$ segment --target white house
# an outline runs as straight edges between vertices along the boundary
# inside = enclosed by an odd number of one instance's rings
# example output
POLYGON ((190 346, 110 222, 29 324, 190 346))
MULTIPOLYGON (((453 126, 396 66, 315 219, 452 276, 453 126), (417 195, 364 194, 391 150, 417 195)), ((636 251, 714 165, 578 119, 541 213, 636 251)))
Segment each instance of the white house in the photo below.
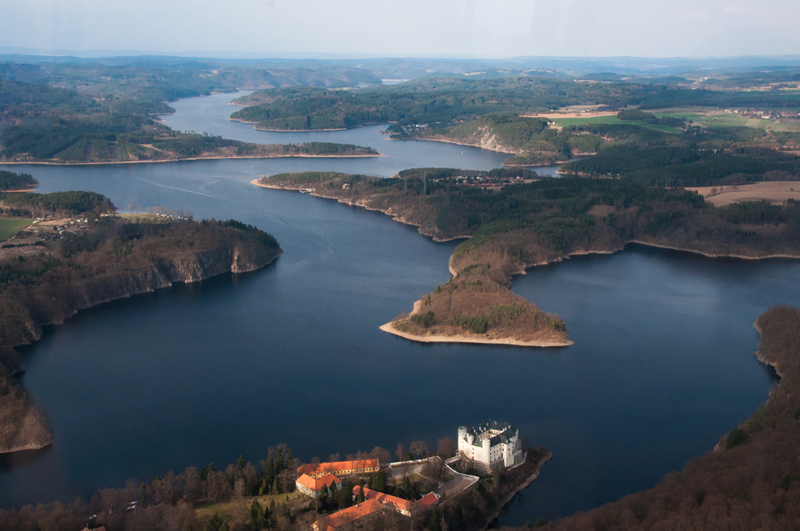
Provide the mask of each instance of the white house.
POLYGON ((518 430, 509 424, 500 423, 496 421, 491 421, 485 425, 470 429, 463 426, 458 428, 458 452, 466 458, 482 465, 486 469, 490 470, 498 466, 510 467, 522 462, 523 456, 518 430))

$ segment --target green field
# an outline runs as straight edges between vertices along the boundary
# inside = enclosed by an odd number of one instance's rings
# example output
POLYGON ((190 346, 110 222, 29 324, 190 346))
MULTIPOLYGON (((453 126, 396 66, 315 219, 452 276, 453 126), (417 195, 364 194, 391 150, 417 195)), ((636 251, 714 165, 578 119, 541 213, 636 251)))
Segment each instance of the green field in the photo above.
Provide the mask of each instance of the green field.
POLYGON ((18 233, 18 232, 31 224, 32 220, 28 219, 16 219, 0 218, 0 241, 4 241, 18 233))
POLYGON ((667 126, 646 124, 642 121, 621 121, 615 116, 603 116, 599 117, 579 118, 555 118, 551 120, 561 126, 591 124, 626 125, 630 125, 648 128, 669 133, 679 133, 681 130, 677 128, 667 126))

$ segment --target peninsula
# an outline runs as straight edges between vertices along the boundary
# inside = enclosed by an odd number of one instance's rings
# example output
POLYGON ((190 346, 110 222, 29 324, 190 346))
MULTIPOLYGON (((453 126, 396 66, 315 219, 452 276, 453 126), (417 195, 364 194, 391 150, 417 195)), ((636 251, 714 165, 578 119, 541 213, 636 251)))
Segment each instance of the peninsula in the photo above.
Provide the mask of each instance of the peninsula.
POLYGON ((717 257, 765 258, 779 256, 800 258, 800 248, 794 235, 800 230, 800 202, 788 201, 784 206, 752 201, 720 207, 707 204, 698 193, 681 189, 656 188, 631 179, 530 179, 531 173, 521 169, 503 169, 480 173, 460 170, 427 168, 401 171, 396 177, 385 179, 358 175, 312 172, 273 175, 253 181, 257 186, 302 191, 384 213, 401 222, 417 226, 420 233, 441 241, 458 238, 469 238, 456 247, 449 264, 453 278, 416 302, 411 312, 402 314, 380 329, 419 342, 462 342, 538 346, 567 346, 571 344, 564 321, 510 291, 510 278, 533 266, 554 262, 579 254, 617 252, 630 243, 672 248, 717 257))
POLYGON ((40 448, 54 442, 45 416, 13 375, 25 370, 14 347, 40 340, 43 325, 60 324, 80 310, 118 299, 170 286, 177 282, 197 282, 219 274, 248 272, 262 268, 283 253, 274 237, 251 226, 235 221, 195 221, 155 216, 115 216, 113 204, 104 196, 89 192, 59 192, 48 194, 17 193, 0 195, 2 215, 23 218, 41 217, 6 242, 0 250, 0 420, 0 453, 40 448))

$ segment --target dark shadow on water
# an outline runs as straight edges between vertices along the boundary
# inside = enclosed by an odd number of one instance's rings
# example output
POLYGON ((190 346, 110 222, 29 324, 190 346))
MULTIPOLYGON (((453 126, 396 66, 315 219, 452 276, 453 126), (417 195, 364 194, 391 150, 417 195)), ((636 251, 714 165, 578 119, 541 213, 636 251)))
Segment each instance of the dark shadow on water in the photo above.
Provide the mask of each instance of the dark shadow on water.
POLYGON ((0 454, 0 471, 7 472, 16 469, 25 467, 43 457, 52 450, 52 444, 44 448, 36 450, 27 450, 4 454, 0 454))

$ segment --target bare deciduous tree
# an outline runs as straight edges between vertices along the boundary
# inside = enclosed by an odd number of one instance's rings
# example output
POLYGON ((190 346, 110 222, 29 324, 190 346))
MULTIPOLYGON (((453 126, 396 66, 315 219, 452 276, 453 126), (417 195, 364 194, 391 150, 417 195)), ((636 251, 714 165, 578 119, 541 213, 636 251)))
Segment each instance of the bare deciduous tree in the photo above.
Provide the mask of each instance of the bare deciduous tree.
POLYGON ((428 450, 427 446, 425 442, 420 440, 421 441, 414 441, 410 444, 409 449, 412 454, 418 459, 426 454, 427 454, 428 450))

